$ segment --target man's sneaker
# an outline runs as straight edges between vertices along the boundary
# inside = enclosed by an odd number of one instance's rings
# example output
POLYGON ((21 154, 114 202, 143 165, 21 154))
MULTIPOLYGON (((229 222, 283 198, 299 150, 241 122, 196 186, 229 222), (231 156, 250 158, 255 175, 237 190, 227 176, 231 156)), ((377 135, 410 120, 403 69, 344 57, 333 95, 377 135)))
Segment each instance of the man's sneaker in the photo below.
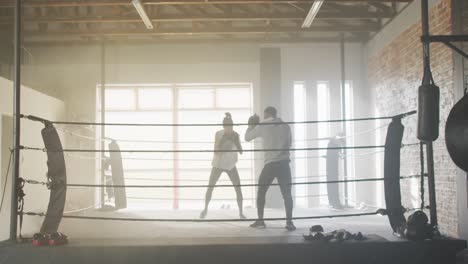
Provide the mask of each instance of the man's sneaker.
POLYGON ((262 228, 266 228, 266 224, 265 223, 263 220, 259 220, 255 221, 252 225, 251 223, 250 227, 255 228, 261 229, 262 228))
POLYGON ((292 221, 288 221, 286 224, 285 228, 289 231, 293 231, 297 229, 296 228, 292 221))

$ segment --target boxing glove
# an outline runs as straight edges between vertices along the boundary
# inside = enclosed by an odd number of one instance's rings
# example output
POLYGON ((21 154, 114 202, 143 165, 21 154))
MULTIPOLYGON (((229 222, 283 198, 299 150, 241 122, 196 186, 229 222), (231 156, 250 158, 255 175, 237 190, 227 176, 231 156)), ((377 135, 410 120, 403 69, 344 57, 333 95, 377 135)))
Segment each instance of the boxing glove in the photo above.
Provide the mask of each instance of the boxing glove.
POLYGON ((256 114, 255 114, 251 116, 248 121, 249 128, 253 128, 254 127, 260 123, 260 119, 258 115, 256 114))

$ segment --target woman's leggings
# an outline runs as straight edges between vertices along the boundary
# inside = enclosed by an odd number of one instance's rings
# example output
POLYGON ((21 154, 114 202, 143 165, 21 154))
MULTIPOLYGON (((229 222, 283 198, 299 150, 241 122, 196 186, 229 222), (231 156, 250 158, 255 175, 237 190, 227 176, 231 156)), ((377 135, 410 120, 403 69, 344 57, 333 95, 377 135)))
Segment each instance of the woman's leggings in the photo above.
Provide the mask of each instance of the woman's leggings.
POLYGON ((211 199, 214 188, 215 183, 216 184, 220 177, 223 172, 226 172, 235 188, 237 199, 237 201, 240 213, 242 213, 243 209, 243 197, 240 185, 240 179, 239 174, 236 167, 228 171, 213 167, 210 174, 209 183, 210 187, 208 187, 205 198, 205 210, 209 209, 208 208, 209 203, 211 199))

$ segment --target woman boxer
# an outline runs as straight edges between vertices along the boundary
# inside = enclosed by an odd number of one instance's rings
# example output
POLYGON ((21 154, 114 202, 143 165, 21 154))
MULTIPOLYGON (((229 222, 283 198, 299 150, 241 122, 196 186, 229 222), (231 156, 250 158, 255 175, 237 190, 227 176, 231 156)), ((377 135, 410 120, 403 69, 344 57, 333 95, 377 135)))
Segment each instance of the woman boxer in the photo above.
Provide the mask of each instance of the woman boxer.
POLYGON ((238 153, 242 154, 242 148, 239 137, 239 134, 233 130, 233 121, 230 113, 226 113, 223 122, 223 129, 215 133, 215 144, 214 148, 215 150, 212 162, 212 168, 209 180, 209 186, 206 193, 204 210, 200 214, 200 218, 204 219, 206 217, 209 203, 211 199, 214 186, 217 182, 223 172, 226 172, 235 188, 239 210, 239 215, 241 219, 245 219, 243 212, 243 197, 240 185, 240 178, 236 166, 238 159, 238 153), (234 150, 231 152, 215 152, 220 150, 234 150))

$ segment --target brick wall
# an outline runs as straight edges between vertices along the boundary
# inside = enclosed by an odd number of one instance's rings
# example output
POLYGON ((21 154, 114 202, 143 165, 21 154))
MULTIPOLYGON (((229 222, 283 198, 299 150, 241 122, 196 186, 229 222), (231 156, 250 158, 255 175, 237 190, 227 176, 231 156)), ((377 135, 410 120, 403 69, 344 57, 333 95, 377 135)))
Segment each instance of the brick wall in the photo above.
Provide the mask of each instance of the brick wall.
MULTIPOLYGON (((468 34, 468 1, 463 1, 462 4, 462 28, 463 34, 468 34)), ((467 79, 468 73, 468 60, 466 59, 464 59, 464 74, 465 78, 464 79, 464 88, 467 89, 468 89, 468 77, 467 79)), ((468 52, 468 42, 463 42, 462 44, 465 52, 468 52)))
MULTIPOLYGON (((417 109, 417 91, 421 81, 423 72, 422 61, 422 47, 420 41, 421 29, 420 21, 405 30, 377 53, 369 59, 368 68, 369 87, 374 90, 376 95, 375 102, 380 115, 391 115, 405 111, 417 109)), ((446 150, 443 133, 447 116, 454 103, 454 86, 453 82, 454 70, 454 64, 452 56, 452 51, 441 44, 431 44, 431 50, 432 68, 435 81, 441 90, 441 109, 440 138, 434 143, 437 201, 439 222, 441 231, 446 234, 453 236, 458 236, 457 214, 456 169, 446 150)), ((431 34, 452 34, 451 19, 451 0, 441 0, 430 9, 430 28, 431 34)), ((415 174, 419 173, 420 169, 418 146, 402 149, 402 164, 401 171, 402 175, 415 174)), ((408 207, 418 206, 420 202, 419 195, 419 182, 416 178, 414 181, 402 181, 402 197, 404 205, 408 207)), ((417 121, 415 117, 404 120, 405 130, 404 142, 416 142, 417 121)))

